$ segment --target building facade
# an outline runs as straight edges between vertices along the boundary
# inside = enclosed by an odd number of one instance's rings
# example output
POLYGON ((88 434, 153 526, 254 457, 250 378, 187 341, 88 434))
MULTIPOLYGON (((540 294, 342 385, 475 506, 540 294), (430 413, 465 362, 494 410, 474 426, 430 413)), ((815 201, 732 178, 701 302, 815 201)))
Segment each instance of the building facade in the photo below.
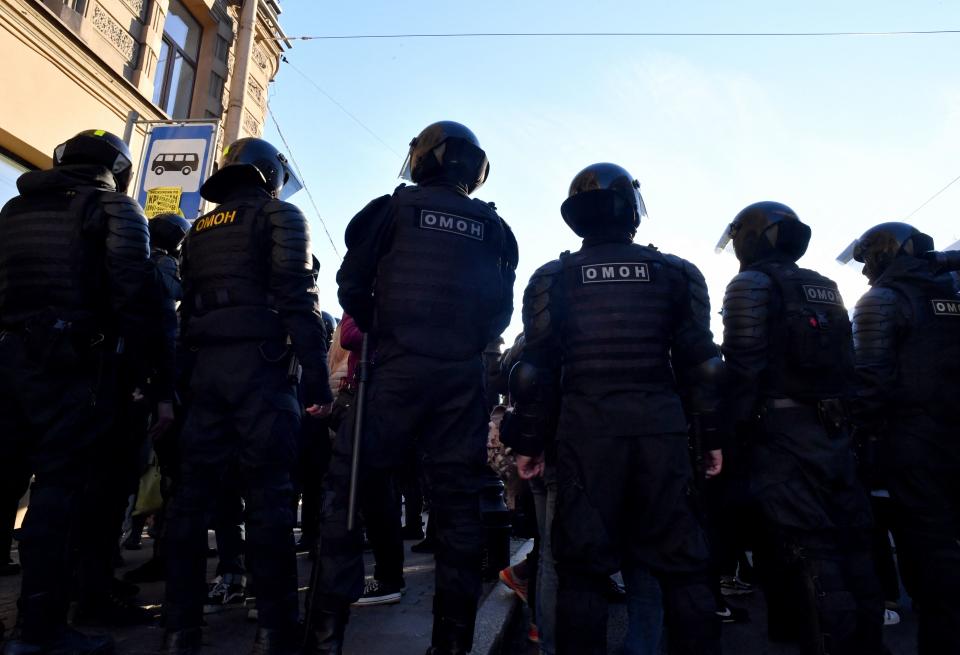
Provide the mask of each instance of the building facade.
POLYGON ((16 193, 14 181, 25 169, 49 167, 54 146, 83 129, 104 129, 123 136, 127 132, 136 167, 141 162, 147 127, 132 120, 209 119, 219 122, 218 153, 224 142, 245 136, 261 136, 266 117, 269 84, 278 71, 283 49, 289 47, 279 23, 280 6, 277 0, 0 0, 0 94, 0 205, 16 193))

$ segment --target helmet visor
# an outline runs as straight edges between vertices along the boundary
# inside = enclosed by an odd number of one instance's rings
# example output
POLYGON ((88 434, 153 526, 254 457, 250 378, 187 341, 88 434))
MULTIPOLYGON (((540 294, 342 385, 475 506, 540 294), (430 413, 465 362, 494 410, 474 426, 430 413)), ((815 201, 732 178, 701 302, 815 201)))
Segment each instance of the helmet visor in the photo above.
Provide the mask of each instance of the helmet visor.
POLYGON ((718 253, 726 252, 733 253, 732 241, 737 231, 738 226, 731 222, 726 228, 715 246, 715 252, 718 253))
POLYGON ((303 183, 294 171, 293 168, 286 168, 287 178, 285 183, 279 192, 278 197, 281 200, 286 200, 295 194, 303 188, 303 183))
POLYGON ((412 176, 412 152, 408 152, 408 153, 403 163, 400 171, 398 177, 409 182, 413 183, 412 176))

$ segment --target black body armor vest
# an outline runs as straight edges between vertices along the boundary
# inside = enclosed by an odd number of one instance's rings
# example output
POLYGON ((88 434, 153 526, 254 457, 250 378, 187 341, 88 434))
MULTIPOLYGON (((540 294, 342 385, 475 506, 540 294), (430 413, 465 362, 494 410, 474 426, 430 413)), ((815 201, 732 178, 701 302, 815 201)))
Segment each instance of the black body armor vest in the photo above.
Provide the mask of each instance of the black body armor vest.
POLYGON ((851 323, 836 283, 814 271, 793 266, 760 265, 753 268, 762 272, 771 278, 780 298, 780 312, 771 314, 769 364, 761 381, 761 387, 765 395, 807 401, 845 397, 849 391, 853 376, 853 352, 851 323))
POLYGON ((608 243, 587 248, 562 258, 564 320, 562 332, 563 389, 601 393, 605 390, 640 390, 661 391, 674 389, 674 378, 670 360, 670 351, 680 303, 687 295, 682 275, 667 264, 663 255, 654 249, 630 243, 608 243))
POLYGON ((191 307, 184 308, 189 314, 187 339, 195 340, 284 338, 285 334, 270 293, 269 265, 271 244, 270 223, 263 211, 270 198, 249 197, 228 201, 196 220, 185 241, 184 285, 189 287, 191 307))
POLYGON ((90 187, 75 190, 52 189, 47 193, 35 193, 15 198, 6 205, 0 219, 0 325, 16 330, 32 320, 102 320, 107 309, 108 295, 104 286, 102 261, 104 257, 106 233, 88 224, 88 214, 101 192, 90 187))
POLYGON ((492 320, 501 308, 503 289, 501 270, 506 234, 501 220, 492 207, 479 200, 472 200, 445 188, 429 187, 402 187, 390 199, 392 222, 385 244, 385 253, 379 260, 375 293, 376 303, 376 330, 380 336, 393 339, 401 346, 418 354, 450 360, 460 360, 480 355, 486 345, 492 320))
POLYGON ((960 297, 945 277, 924 283, 891 281, 882 283, 882 286, 895 290, 910 308, 911 320, 900 340, 897 356, 898 366, 897 388, 894 396, 902 409, 909 411, 922 410, 941 420, 955 421, 953 411, 960 397, 960 297))

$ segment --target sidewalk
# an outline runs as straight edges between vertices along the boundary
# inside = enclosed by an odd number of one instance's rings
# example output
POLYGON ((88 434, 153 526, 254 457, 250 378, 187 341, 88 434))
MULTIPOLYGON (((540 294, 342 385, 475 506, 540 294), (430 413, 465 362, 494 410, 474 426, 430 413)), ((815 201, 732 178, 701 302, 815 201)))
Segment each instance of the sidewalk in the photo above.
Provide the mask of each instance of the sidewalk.
MULTIPOLYGON (((352 609, 345 647, 345 655, 422 655, 429 645, 432 626, 432 607, 434 568, 433 556, 411 553, 409 549, 415 542, 407 541, 406 546, 405 572, 406 592, 399 604, 352 609)), ((247 653, 254 636, 256 624, 246 619, 246 609, 240 608, 206 616, 207 627, 204 632, 205 653, 239 655, 247 653)), ((136 655, 157 653, 162 637, 162 628, 157 623, 153 625, 109 630, 116 639, 120 655, 136 655)), ((10 628, 16 620, 16 602, 20 580, 19 576, 0 577, 0 619, 10 628)), ((123 551, 125 563, 119 574, 146 561, 152 553, 152 540, 145 537, 141 551, 123 551)), ((159 613, 163 592, 163 583, 141 585, 140 601, 149 605, 159 613)), ((312 564, 305 553, 298 556, 301 604, 304 598, 312 564)), ((212 579, 217 560, 213 557, 208 562, 208 579, 212 579)), ((372 574, 372 557, 368 552, 365 556, 368 574, 372 574)), ((484 586, 484 598, 495 585, 491 583, 484 586)), ((108 632, 104 629, 83 627, 88 632, 108 632)), ((515 551, 523 542, 515 540, 511 545, 515 551)), ((214 545, 213 532, 209 542, 214 545)))

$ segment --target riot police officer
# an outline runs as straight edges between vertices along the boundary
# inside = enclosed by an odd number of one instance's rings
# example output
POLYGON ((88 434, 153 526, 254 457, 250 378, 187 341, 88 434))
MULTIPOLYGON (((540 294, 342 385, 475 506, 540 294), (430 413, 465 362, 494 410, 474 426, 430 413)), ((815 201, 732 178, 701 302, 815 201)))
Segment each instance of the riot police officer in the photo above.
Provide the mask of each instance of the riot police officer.
MULTIPOLYGON (((176 361, 174 356, 178 334, 177 304, 182 300, 183 292, 179 264, 181 246, 191 226, 183 216, 175 213, 161 213, 150 219, 149 224, 151 239, 151 259, 155 268, 160 295, 162 299, 162 316, 160 328, 165 347, 171 355, 164 361, 172 363, 176 361)), ((170 380, 170 384, 162 383, 162 388, 173 388, 172 382, 176 375, 175 370, 167 370, 159 373, 165 380, 170 380)), ((174 400, 171 398, 157 398, 161 402, 174 400)))
POLYGON ((195 221, 183 244, 182 269, 184 296, 181 308, 181 328, 183 343, 197 351, 190 385, 191 405, 178 445, 181 460, 179 486, 170 503, 166 536, 168 549, 165 653, 194 653, 199 651, 205 576, 206 528, 227 468, 239 472, 247 509, 247 559, 257 586, 259 626, 252 653, 292 653, 298 616, 297 573, 292 534, 294 522, 291 475, 296 462, 301 412, 294 372, 302 365, 302 402, 311 415, 328 412, 331 396, 327 381, 325 335, 313 276, 308 225, 298 208, 277 198, 289 176, 285 158, 269 142, 249 137, 233 143, 226 149, 220 169, 205 182, 200 193, 218 206, 195 221))
POLYGON ((607 589, 611 573, 642 568, 653 571, 662 584, 671 653, 698 654, 718 653, 720 627, 708 581, 708 548, 687 493, 691 478, 685 406, 703 428, 708 476, 721 469, 719 391, 722 364, 709 328, 709 300, 703 276, 690 262, 632 242, 645 210, 638 183, 622 166, 598 162, 576 175, 560 211, 566 223, 584 241, 580 250, 543 265, 533 275, 525 291, 523 305, 525 350, 510 374, 510 391, 516 406, 501 428, 501 439, 519 454, 517 461, 522 477, 535 477, 545 466, 555 467, 558 495, 551 537, 559 580, 556 653, 599 654, 606 652, 607 589))
POLYGON ((851 255, 860 262, 872 288, 859 300, 854 311, 853 332, 859 386, 854 405, 857 428, 867 442, 874 441, 879 445, 879 474, 886 484, 895 510, 894 530, 899 560, 907 587, 917 604, 919 614, 918 651, 921 655, 960 652, 960 541, 960 481, 960 443, 956 438, 955 406, 960 395, 960 297, 948 272, 960 268, 956 253, 934 253, 932 238, 906 223, 883 223, 866 231, 855 243, 851 255))
POLYGON ((4 646, 4 655, 52 652, 78 654, 112 652, 112 641, 104 637, 86 637, 66 627, 68 596, 63 583, 71 578, 77 534, 76 523, 81 496, 95 456, 94 449, 110 428, 117 393, 113 381, 119 353, 135 354, 155 309, 146 305, 151 278, 148 225, 141 209, 126 193, 133 161, 125 142, 104 130, 89 130, 78 134, 55 148, 52 169, 25 173, 18 180, 20 195, 7 203, 0 214, 0 468, 24 462, 35 476, 30 506, 19 537, 23 572, 17 635, 4 646))
POLYGON ((798 640, 807 654, 880 653, 883 612, 882 596, 870 556, 870 514, 868 498, 858 482, 843 409, 853 374, 850 323, 836 283, 814 271, 797 267, 796 261, 805 253, 811 233, 790 208, 777 202, 759 202, 746 207, 730 223, 717 248, 732 244, 741 269, 727 287, 723 304, 724 339, 722 347, 731 379, 729 386, 739 438, 745 443, 750 489, 764 523, 764 548, 757 548, 769 611, 769 634, 773 640, 798 640))
MULTIPOLYGON (((399 467, 415 438, 426 455, 434 495, 433 518, 437 522, 436 585, 431 654, 461 655, 472 647, 476 607, 481 589, 482 531, 479 496, 485 453, 486 428, 481 355, 485 345, 500 334, 511 318, 517 247, 511 231, 490 204, 469 197, 486 179, 490 165, 474 134, 461 124, 444 120, 426 127, 412 142, 402 176, 413 183, 372 201, 349 224, 346 231, 347 252, 337 278, 342 306, 376 342, 376 361, 369 387, 363 433, 361 489, 365 479, 399 467)), ((342 423, 325 487, 320 556, 314 572, 308 620, 307 653, 340 654, 349 604, 364 592, 361 530, 347 531, 347 494, 350 464, 350 432, 355 417, 342 423)))

